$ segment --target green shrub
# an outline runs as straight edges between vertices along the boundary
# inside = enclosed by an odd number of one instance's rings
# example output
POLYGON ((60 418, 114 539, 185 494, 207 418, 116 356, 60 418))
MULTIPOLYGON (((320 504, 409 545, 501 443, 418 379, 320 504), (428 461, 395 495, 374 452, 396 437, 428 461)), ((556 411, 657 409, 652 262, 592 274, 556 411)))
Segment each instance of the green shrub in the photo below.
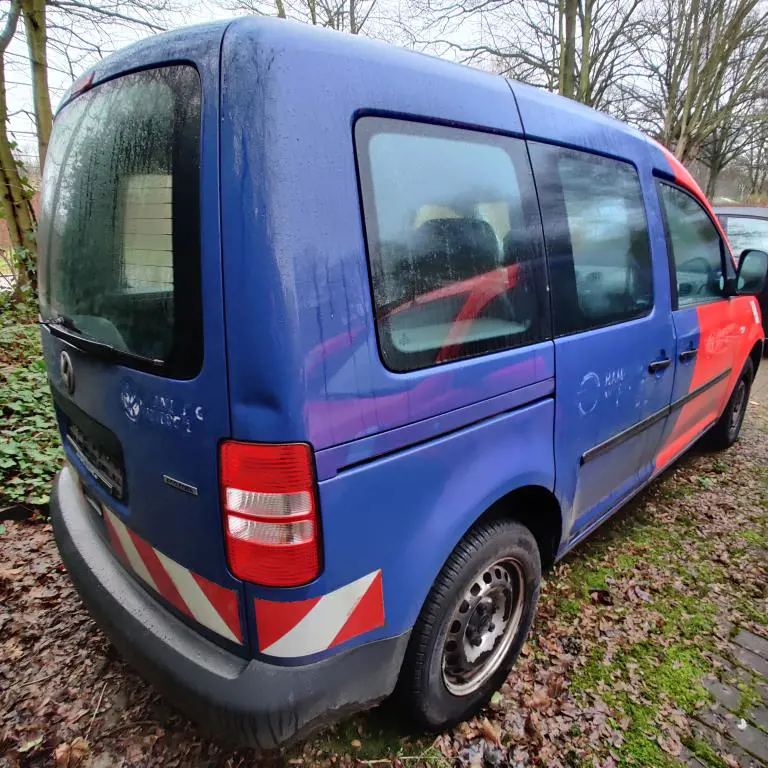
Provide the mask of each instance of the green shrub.
POLYGON ((55 422, 48 383, 41 352, 39 330, 35 324, 0 326, 0 506, 11 503, 24 503, 32 505, 42 505, 48 501, 51 479, 62 463, 63 455, 55 422))

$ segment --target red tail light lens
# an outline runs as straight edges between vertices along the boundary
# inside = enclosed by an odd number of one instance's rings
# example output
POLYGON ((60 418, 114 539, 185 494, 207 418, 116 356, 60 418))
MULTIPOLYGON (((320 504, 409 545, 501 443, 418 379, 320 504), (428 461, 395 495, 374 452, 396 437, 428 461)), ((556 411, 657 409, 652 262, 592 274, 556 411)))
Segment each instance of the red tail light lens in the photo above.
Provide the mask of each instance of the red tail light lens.
POLYGON ((221 446, 221 480, 227 550, 230 568, 237 578, 267 586, 288 587, 307 583, 318 575, 320 567, 318 517, 314 481, 313 458, 310 446, 303 444, 267 445, 228 441, 221 446))

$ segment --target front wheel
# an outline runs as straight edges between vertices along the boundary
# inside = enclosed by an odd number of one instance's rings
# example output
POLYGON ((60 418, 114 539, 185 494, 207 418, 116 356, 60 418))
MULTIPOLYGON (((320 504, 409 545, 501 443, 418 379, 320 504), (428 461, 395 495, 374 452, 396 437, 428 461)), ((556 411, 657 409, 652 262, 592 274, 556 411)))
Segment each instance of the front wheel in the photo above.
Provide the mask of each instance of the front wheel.
POLYGON ((541 568, 539 551, 532 533, 521 524, 510 520, 500 520, 476 526, 459 543, 440 572, 426 600, 413 631, 399 681, 400 698, 415 719, 428 728, 440 729, 449 727, 476 714, 502 684, 520 651, 533 621, 540 589, 541 568))
POLYGON ((739 436, 745 415, 754 374, 754 368, 752 360, 748 358, 726 407, 720 418, 704 437, 705 446, 711 450, 723 450, 734 444, 739 436))

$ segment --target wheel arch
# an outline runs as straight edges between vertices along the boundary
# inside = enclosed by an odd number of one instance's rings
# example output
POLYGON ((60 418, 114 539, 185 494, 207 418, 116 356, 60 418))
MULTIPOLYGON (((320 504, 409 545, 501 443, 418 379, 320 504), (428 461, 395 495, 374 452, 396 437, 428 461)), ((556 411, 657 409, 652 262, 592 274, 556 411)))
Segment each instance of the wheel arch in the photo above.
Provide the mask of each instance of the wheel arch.
POLYGON ((542 571, 548 570, 554 563, 562 540, 563 526, 562 510, 554 493, 549 489, 539 485, 527 485, 515 489, 507 493, 492 504, 470 525, 464 535, 476 525, 494 520, 503 519, 515 520, 526 526, 534 536, 539 548, 542 564, 542 571))

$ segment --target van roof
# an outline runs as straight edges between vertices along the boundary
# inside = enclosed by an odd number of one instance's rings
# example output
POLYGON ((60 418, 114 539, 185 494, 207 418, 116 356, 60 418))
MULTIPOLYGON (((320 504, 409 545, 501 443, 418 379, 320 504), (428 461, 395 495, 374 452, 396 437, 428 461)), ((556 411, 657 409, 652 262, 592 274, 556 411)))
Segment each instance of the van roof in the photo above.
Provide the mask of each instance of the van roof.
MULTIPOLYGON (((314 49, 320 52, 348 59, 352 62, 362 58, 375 60, 392 65, 401 77, 408 71, 432 74, 445 85, 451 80, 464 82, 475 80, 479 85, 504 80, 502 76, 420 52, 410 50, 379 40, 292 21, 269 17, 238 17, 231 20, 198 25, 171 31, 139 41, 103 59, 93 69, 95 82, 111 77, 129 68, 134 68, 137 60, 156 57, 161 50, 167 59, 177 44, 195 36, 222 36, 229 27, 248 27, 251 33, 263 32, 268 45, 284 49, 293 48, 314 49)), ((515 81, 509 81, 516 93, 545 106, 553 116, 561 115, 564 120, 575 117, 643 141, 657 147, 657 143, 638 130, 602 112, 545 90, 515 81)), ((69 100, 76 89, 77 83, 64 96, 57 111, 69 100)), ((77 82, 82 81, 90 72, 86 72, 77 82)))

